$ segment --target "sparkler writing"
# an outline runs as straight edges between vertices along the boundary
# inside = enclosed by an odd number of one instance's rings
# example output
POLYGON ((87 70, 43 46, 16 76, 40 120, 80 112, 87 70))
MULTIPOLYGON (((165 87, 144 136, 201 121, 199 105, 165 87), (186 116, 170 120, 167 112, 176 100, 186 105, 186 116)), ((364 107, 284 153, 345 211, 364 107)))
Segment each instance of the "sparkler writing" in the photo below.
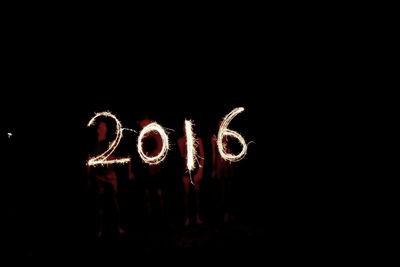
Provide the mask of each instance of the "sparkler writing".
MULTIPOLYGON (((186 140, 187 160, 187 168, 190 174, 192 170, 194 170, 195 166, 195 163, 197 159, 197 153, 196 149, 197 145, 196 138, 193 132, 192 121, 188 120, 185 120, 185 126, 186 140)), ((190 179, 192 184, 194 184, 191 175, 190 175, 190 179)))
POLYGON ((196 149, 196 140, 193 131, 192 126, 192 122, 189 120, 185 120, 186 141, 187 149, 187 167, 189 171, 192 171, 195 167, 195 162, 197 154, 196 149))
MULTIPOLYGON (((144 163, 151 165, 155 165, 158 164, 164 160, 169 150, 169 140, 164 128, 157 123, 153 122, 144 127, 139 134, 137 142, 137 149, 140 156, 144 163), (162 147, 160 152, 155 156, 148 156, 143 150, 143 140, 147 134, 152 132, 156 132, 160 135, 162 142, 162 147)), ((236 162, 244 158, 247 152, 247 145, 243 137, 238 132, 228 129, 228 127, 233 118, 245 110, 242 106, 231 111, 224 119, 219 129, 217 141, 218 150, 222 158, 227 161, 236 162), (240 143, 243 149, 236 155, 227 152, 226 143, 222 142, 225 136, 230 136, 237 139, 240 143)), ((88 166, 94 166, 99 164, 103 165, 117 163, 121 164, 130 162, 131 158, 123 158, 108 160, 119 144, 122 137, 123 130, 131 130, 122 128, 121 122, 112 113, 105 111, 106 112, 96 113, 94 117, 90 120, 87 126, 89 127, 95 124, 96 119, 101 116, 112 118, 116 124, 116 137, 105 152, 97 156, 90 158, 87 163, 88 166)), ((187 152, 187 168, 190 174, 191 171, 195 169, 198 155, 196 150, 197 146, 197 140, 193 131, 192 121, 185 119, 186 148, 187 152)), ((11 133, 9 133, 9 138, 11 137, 11 133)))
POLYGON ((144 162, 150 165, 153 165, 158 164, 164 160, 166 156, 169 149, 169 140, 167 135, 164 129, 158 124, 154 122, 153 122, 144 127, 140 133, 138 138, 137 145, 138 152, 143 161, 144 162), (151 157, 147 156, 143 151, 142 147, 143 145, 142 141, 145 135, 153 131, 158 132, 161 138, 162 142, 162 148, 158 155, 151 157))
POLYGON ((132 159, 128 158, 123 158, 111 160, 107 160, 112 154, 115 150, 119 143, 122 137, 123 128, 120 122, 116 117, 116 116, 107 111, 103 112, 94 114, 96 115, 89 121, 89 122, 87 126, 89 127, 95 124, 95 120, 99 117, 101 116, 108 117, 112 118, 116 123, 116 136, 112 143, 110 145, 108 149, 103 153, 88 160, 87 165, 90 166, 94 166, 99 164, 103 165, 117 163, 124 164, 122 163, 127 163, 132 159))
POLYGON ((228 128, 229 124, 234 117, 243 111, 244 111, 244 107, 238 107, 240 108, 236 108, 229 113, 224 119, 221 125, 218 133, 217 144, 219 152, 222 158, 229 161, 234 162, 241 161, 239 160, 243 159, 247 152, 247 145, 243 137, 238 133, 229 129, 228 128), (235 138, 241 143, 242 147, 242 148, 241 152, 237 155, 226 153, 226 144, 223 143, 223 137, 225 136, 231 136, 235 138))

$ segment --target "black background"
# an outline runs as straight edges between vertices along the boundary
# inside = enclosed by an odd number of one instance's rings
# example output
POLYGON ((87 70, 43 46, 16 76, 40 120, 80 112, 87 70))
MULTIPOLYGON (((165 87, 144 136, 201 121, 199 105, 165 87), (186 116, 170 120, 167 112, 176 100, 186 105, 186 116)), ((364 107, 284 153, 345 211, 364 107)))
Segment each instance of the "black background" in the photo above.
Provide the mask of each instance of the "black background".
MULTIPOLYGON (((330 170, 324 167, 325 161, 322 151, 328 149, 325 122, 330 119, 325 108, 331 104, 331 95, 323 90, 332 88, 336 83, 329 72, 334 66, 325 67, 335 52, 331 45, 324 47, 325 37, 293 22, 256 19, 250 22, 233 24, 221 21, 218 25, 185 25, 179 21, 172 25, 145 23, 143 27, 137 25, 130 31, 105 25, 99 30, 82 27, 69 31, 67 25, 43 28, 24 24, 9 29, 5 53, 1 102, 2 120, 1 132, 3 169, 10 179, 4 179, 4 199, 7 221, 4 230, 12 252, 21 255, 55 253, 76 255, 82 253, 90 242, 85 231, 85 174, 87 123, 95 112, 109 110, 116 114, 124 127, 137 129, 136 122, 145 113, 150 113, 153 118, 165 127, 179 131, 185 118, 193 119, 199 136, 207 140, 211 134, 217 133, 216 123, 234 108, 241 106, 246 109, 232 121, 231 128, 241 133, 250 144, 247 157, 240 162, 243 187, 243 206, 247 213, 249 223, 260 228, 254 246, 247 250, 243 244, 243 251, 298 252, 324 244, 335 229, 331 229, 332 218, 325 214, 331 208, 328 199, 331 192, 330 170), (8 131, 13 133, 12 139, 7 138, 8 131)), ((136 135, 125 134, 126 149, 133 154, 136 135)))

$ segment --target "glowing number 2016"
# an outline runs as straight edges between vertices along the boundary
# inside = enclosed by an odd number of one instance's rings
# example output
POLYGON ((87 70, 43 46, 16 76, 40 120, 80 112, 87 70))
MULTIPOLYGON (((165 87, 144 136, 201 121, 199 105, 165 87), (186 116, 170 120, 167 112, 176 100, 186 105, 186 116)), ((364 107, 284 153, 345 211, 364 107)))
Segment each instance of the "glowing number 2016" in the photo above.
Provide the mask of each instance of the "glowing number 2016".
POLYGON ((217 144, 219 152, 222 158, 229 161, 234 162, 240 161, 246 154, 247 152, 247 145, 245 141, 242 136, 238 133, 229 129, 228 128, 229 124, 234 117, 243 111, 244 111, 244 107, 239 107, 241 108, 236 108, 227 115, 224 119, 221 125, 218 133, 217 144), (231 136, 235 138, 241 143, 242 147, 242 148, 241 152, 236 155, 228 153, 226 153, 226 144, 223 143, 223 140, 224 136, 231 136))
MULTIPOLYGON (((169 149, 169 140, 164 128, 155 122, 153 122, 144 127, 139 134, 137 142, 137 150, 143 162, 152 165, 158 164, 164 160, 169 149), (162 141, 162 148, 158 155, 151 157, 146 155, 143 150, 143 140, 149 132, 158 132, 162 141)), ((218 151, 223 159, 233 162, 237 162, 244 158, 247 152, 247 145, 243 137, 238 133, 232 130, 228 129, 228 127, 233 118, 245 109, 241 107, 233 110, 225 117, 219 129, 217 141, 218 151), (230 136, 237 139, 240 143, 243 149, 236 155, 227 152, 226 143, 222 142, 225 136, 230 136)), ((106 111, 106 112, 97 113, 88 123, 87 127, 94 125, 96 119, 101 116, 112 118, 116 124, 116 137, 105 152, 88 160, 87 165, 92 166, 100 164, 126 163, 130 161, 130 158, 124 158, 108 160, 119 144, 122 137, 123 128, 119 120, 112 114, 106 111)), ((189 172, 195 168, 195 162, 197 157, 196 150, 196 139, 193 132, 191 120, 185 120, 186 147, 187 149, 187 167, 189 172)))
POLYGON ((116 123, 116 137, 105 152, 99 155, 89 159, 87 163, 88 166, 94 166, 99 164, 102 165, 117 163, 126 163, 130 161, 132 159, 128 158, 123 158, 111 160, 107 160, 115 150, 119 143, 122 137, 122 130, 123 132, 122 126, 119 120, 114 115, 109 112, 100 112, 102 113, 97 113, 89 122, 87 126, 91 126, 95 124, 95 120, 99 117, 101 116, 108 117, 112 118, 116 123))

